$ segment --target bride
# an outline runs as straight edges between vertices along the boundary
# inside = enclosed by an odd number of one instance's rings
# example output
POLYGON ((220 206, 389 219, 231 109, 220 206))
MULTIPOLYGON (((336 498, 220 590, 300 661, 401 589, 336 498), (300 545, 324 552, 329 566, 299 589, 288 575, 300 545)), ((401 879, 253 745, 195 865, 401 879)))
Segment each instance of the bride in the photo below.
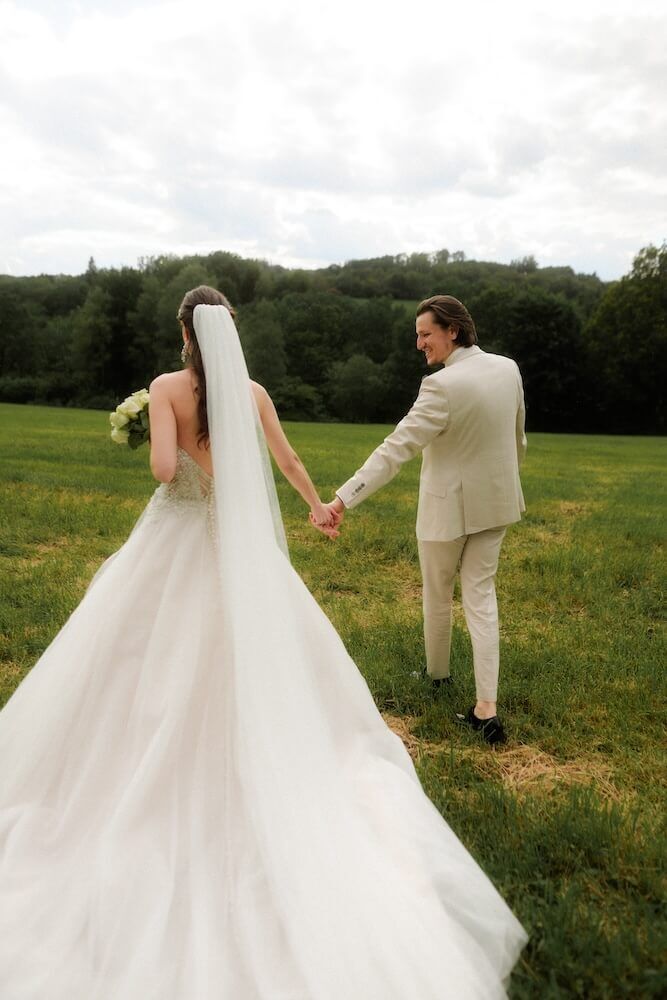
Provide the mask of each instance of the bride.
POLYGON ((264 441, 289 480, 311 506, 313 521, 336 533, 304 468, 285 439, 268 394, 250 381, 228 302, 220 293, 204 285, 187 293, 179 311, 188 363, 185 371, 161 376, 150 386, 151 469, 161 483, 126 542, 97 572, 83 600, 0 713, 0 996, 5 1000, 459 1000, 504 997, 506 980, 527 937, 517 920, 423 792, 403 743, 385 725, 360 674, 334 629, 289 563, 264 441))

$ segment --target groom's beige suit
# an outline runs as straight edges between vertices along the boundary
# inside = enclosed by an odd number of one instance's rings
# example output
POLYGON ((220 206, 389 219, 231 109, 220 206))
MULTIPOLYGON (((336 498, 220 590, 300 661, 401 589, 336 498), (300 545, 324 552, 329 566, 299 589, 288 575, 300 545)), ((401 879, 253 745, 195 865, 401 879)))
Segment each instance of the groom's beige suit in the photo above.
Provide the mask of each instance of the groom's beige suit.
POLYGON ((347 509, 355 507, 394 477, 404 462, 423 451, 416 530, 423 579, 424 629, 428 673, 435 678, 448 677, 451 636, 451 604, 456 569, 461 566, 462 600, 473 647, 477 698, 496 702, 499 662, 498 618, 494 579, 506 526, 519 520, 525 508, 518 471, 526 449, 523 389, 519 369, 513 360, 485 352, 476 346, 456 348, 447 359, 443 369, 423 379, 420 392, 411 410, 350 480, 335 492, 347 509))

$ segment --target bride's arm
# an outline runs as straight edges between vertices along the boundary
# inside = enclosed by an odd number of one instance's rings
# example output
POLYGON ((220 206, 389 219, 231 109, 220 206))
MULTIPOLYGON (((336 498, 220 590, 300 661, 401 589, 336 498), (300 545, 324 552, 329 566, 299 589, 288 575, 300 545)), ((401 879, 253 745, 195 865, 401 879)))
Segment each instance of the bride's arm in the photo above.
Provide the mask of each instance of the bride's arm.
POLYGON ((252 382, 252 387, 267 443, 273 457, 282 473, 309 506, 315 523, 334 527, 334 519, 326 506, 322 503, 305 467, 297 454, 290 444, 281 426, 274 404, 266 390, 257 383, 252 382))
POLYGON ((153 476, 160 482, 169 483, 175 475, 177 459, 177 434, 176 421, 167 387, 167 377, 163 375, 157 377, 149 386, 150 466, 153 476))

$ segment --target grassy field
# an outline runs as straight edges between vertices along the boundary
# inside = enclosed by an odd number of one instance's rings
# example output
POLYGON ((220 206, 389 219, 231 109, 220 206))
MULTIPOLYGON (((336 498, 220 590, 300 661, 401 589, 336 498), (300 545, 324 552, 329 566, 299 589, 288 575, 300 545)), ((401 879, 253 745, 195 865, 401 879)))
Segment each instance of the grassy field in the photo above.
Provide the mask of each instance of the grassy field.
MULTIPOLYGON (((501 711, 510 738, 506 747, 492 751, 452 723, 453 712, 470 706, 474 693, 469 644, 459 606, 453 648, 454 690, 434 696, 427 682, 410 677, 423 661, 419 578, 414 531, 418 462, 411 463, 395 481, 347 517, 342 538, 334 544, 308 528, 302 503, 283 483, 279 486, 293 562, 338 629, 365 676, 388 723, 404 738, 428 794, 500 889, 532 936, 510 986, 512 998, 656 998, 667 993, 663 960, 667 943, 663 901, 665 838, 659 820, 665 813, 664 700, 664 636, 659 616, 664 580, 663 541, 667 446, 665 440, 533 434, 523 476, 529 514, 507 533, 497 580, 501 618, 501 711)), ((110 443, 105 413, 0 405, 0 702, 4 702, 74 608, 99 562, 122 543, 153 489, 145 449, 135 453, 110 443)), ((325 496, 351 474, 387 430, 383 427, 291 424, 286 430, 325 496)))

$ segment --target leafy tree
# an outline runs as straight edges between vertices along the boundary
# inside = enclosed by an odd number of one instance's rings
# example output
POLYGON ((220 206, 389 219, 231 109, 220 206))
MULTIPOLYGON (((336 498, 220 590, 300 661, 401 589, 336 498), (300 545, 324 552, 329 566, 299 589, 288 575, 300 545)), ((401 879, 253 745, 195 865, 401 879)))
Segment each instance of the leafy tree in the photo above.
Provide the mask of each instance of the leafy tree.
POLYGON ((635 258, 631 273, 609 287, 586 328, 586 341, 591 368, 597 382, 597 390, 592 418, 596 429, 628 433, 664 433, 667 429, 664 387, 667 382, 667 244, 645 247, 635 258))
POLYGON ((569 301, 577 312, 582 323, 588 319, 598 304, 605 290, 603 282, 595 275, 576 274, 571 267, 543 267, 538 270, 529 273, 526 277, 529 282, 545 291, 561 296, 569 301))
POLYGON ((432 264, 437 265, 435 264, 447 265, 449 261, 450 257, 450 253, 448 249, 443 248, 432 255, 432 264))
POLYGON ((319 387, 326 382, 330 364, 336 360, 347 357, 356 347, 353 326, 357 311, 357 304, 331 293, 311 292, 307 294, 290 293, 277 302, 277 312, 283 334, 289 374, 299 377, 302 382, 319 387))
POLYGON ((328 393, 330 410, 342 420, 350 422, 368 422, 376 419, 386 393, 386 384, 381 366, 362 354, 357 354, 342 362, 334 362, 330 371, 328 393))
POLYGON ((469 307, 476 324, 481 347, 511 357, 518 363, 523 376, 530 427, 535 430, 569 430, 580 418, 580 408, 583 401, 581 378, 583 347, 580 322, 575 311, 567 301, 528 285, 522 291, 492 288, 483 292, 469 307))
POLYGON ((72 364, 74 377, 77 388, 77 401, 82 405, 107 407, 113 404, 113 396, 109 386, 109 373, 113 350, 113 326, 111 316, 111 294, 100 287, 91 287, 85 302, 72 316, 72 364))
POLYGON ((510 266, 520 273, 528 274, 529 273, 533 273, 538 270, 538 263, 533 255, 528 255, 511 261, 510 266))
MULTIPOLYGON (((145 374, 139 376, 138 381, 147 384, 160 370, 161 347, 160 338, 160 309, 163 287, 157 275, 153 272, 144 275, 141 290, 134 309, 128 314, 128 322, 132 332, 132 336, 128 351, 128 359, 133 372, 145 374)), ((171 364, 174 347, 178 342, 178 328, 175 323, 170 331, 171 337, 165 336, 171 364)))
POLYGON ((271 395, 287 374, 287 360, 284 342, 284 335, 278 316, 278 311, 275 304, 266 300, 262 300, 256 304, 244 307, 239 319, 239 330, 248 367, 251 377, 264 386, 271 395))
POLYGON ((363 353, 376 362, 383 363, 394 348, 393 331, 398 321, 403 329, 405 323, 405 309, 388 298, 371 299, 360 304, 350 315, 349 331, 354 334, 354 338, 348 338, 348 349, 354 353, 363 353))
POLYGON ((630 279, 656 279, 661 282, 667 281, 667 244, 663 243, 660 248, 650 245, 642 249, 634 259, 630 279))
POLYGON ((0 279, 0 373, 5 376, 12 375, 31 375, 39 371, 43 364, 43 359, 40 347, 40 331, 44 324, 46 317, 43 309, 35 299, 26 295, 20 279, 0 279))
POLYGON ((111 342, 110 355, 105 383, 99 385, 109 390, 114 398, 124 398, 128 391, 128 385, 134 388, 134 382, 142 378, 144 372, 135 370, 133 366, 133 330, 131 321, 142 287, 142 277, 136 269, 126 267, 119 269, 107 269, 98 272, 94 288, 102 288, 109 297, 106 315, 111 327, 111 342))
POLYGON ((309 421, 324 419, 328 415, 324 407, 321 393, 317 389, 298 378, 288 376, 279 383, 272 393, 273 401, 281 418, 288 420, 305 420, 309 421))
POLYGON ((388 291, 393 298, 400 299, 421 299, 427 296, 431 289, 432 285, 428 272, 411 267, 404 270, 395 271, 388 280, 388 291))

